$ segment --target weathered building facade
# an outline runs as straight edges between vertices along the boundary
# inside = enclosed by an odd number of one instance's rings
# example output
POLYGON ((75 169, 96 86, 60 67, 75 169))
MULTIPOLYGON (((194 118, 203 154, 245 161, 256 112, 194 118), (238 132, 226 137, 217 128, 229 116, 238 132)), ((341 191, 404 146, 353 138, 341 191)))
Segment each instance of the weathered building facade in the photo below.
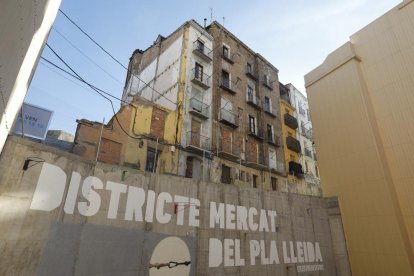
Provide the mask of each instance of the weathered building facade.
POLYGON ((213 98, 212 105, 214 121, 212 135, 212 150, 216 154, 213 181, 225 183, 246 183, 252 187, 259 187, 270 190, 280 189, 285 174, 283 150, 280 146, 281 125, 278 116, 278 107, 279 95, 278 86, 272 83, 278 83, 278 69, 271 64, 261 56, 252 50, 230 32, 218 23, 214 22, 206 28, 213 38, 214 49, 213 53, 213 98))
POLYGON ((295 87, 291 84, 287 84, 286 86, 289 90, 290 101, 295 110, 294 113, 298 123, 298 127, 296 133, 296 138, 300 143, 301 147, 301 151, 299 155, 300 164, 302 165, 303 175, 303 181, 306 186, 304 191, 317 195, 321 195, 322 193, 320 183, 319 173, 317 163, 317 158, 313 138, 311 116, 307 98, 295 87))

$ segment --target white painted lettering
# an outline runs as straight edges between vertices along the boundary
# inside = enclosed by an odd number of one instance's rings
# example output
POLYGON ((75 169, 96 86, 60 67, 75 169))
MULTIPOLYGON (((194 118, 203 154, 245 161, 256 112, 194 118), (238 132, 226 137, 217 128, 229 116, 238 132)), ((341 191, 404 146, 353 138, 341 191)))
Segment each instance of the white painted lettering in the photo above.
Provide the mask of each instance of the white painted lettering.
POLYGON ((218 210, 217 207, 216 202, 210 202, 210 228, 215 228, 215 224, 219 224, 219 226, 222 230, 224 227, 224 205, 223 203, 219 203, 218 210))
POLYGON ((100 207, 101 201, 100 195, 97 192, 93 190, 93 188, 98 189, 103 189, 103 185, 102 181, 98 178, 93 176, 88 176, 84 181, 82 187, 82 194, 85 199, 89 202, 89 206, 86 202, 79 202, 78 205, 78 209, 80 214, 86 216, 90 216, 94 215, 98 212, 100 207))
POLYGON ((155 201, 155 197, 156 195, 154 191, 150 190, 148 190, 147 195, 147 199, 145 215, 145 221, 148 222, 153 222, 154 210, 155 201))
POLYGON ((221 265, 222 261, 223 248, 222 243, 219 239, 214 238, 210 238, 209 241, 209 267, 217 267, 221 265))
POLYGON ((256 257, 258 257, 260 253, 260 245, 258 241, 256 240, 250 240, 250 263, 251 265, 255 265, 256 263, 256 257))
POLYGON ((224 239, 224 266, 234 266, 234 259, 232 259, 232 257, 234 254, 234 250, 233 248, 234 244, 234 240, 230 239, 224 239))
POLYGON ((194 198, 190 198, 190 202, 189 217, 189 226, 198 227, 199 227, 199 212, 200 202, 198 199, 194 198))
POLYGON ((171 219, 171 214, 166 213, 165 210, 165 203, 171 203, 172 201, 172 197, 169 193, 165 192, 161 192, 158 197, 157 200, 156 214, 156 218, 158 222, 164 224, 168 223, 171 219))
POLYGON ((141 188, 132 186, 129 186, 128 191, 125 214, 125 220, 131 220, 135 219, 135 221, 143 221, 143 206, 145 202, 145 190, 141 188))
POLYGON ((111 191, 111 193, 108 211, 108 216, 106 216, 110 219, 116 219, 117 217, 119 202, 121 192, 122 193, 126 193, 127 189, 127 185, 115 182, 109 181, 107 181, 106 187, 106 191, 107 190, 111 191))
POLYGON ((43 163, 42 168, 37 184, 32 200, 30 207, 30 209, 44 211, 51 211, 58 207, 61 203, 64 194, 66 183, 66 179, 67 177, 65 173, 60 167, 47 163, 43 163))
POLYGON ((258 224, 254 222, 254 215, 255 217, 258 213, 256 208, 252 207, 249 210, 249 217, 248 219, 250 230, 255 231, 258 229, 258 224))
POLYGON ((235 223, 235 206, 231 204, 226 204, 226 229, 233 230, 234 230, 236 226, 235 223))
POLYGON ((81 176, 80 174, 76 172, 72 172, 72 174, 68 191, 65 202, 64 209, 65 213, 69 214, 73 214, 76 205, 76 201, 79 190, 79 188, 81 180, 81 176))

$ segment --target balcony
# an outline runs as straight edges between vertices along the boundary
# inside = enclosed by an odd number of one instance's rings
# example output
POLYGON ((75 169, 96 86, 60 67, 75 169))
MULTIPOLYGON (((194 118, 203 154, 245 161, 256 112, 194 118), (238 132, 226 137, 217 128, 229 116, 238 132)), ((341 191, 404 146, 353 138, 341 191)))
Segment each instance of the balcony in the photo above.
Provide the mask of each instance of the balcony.
POLYGON ((301 125, 301 134, 307 138, 307 139, 311 140, 313 139, 312 128, 307 129, 304 125, 301 125))
POLYGON ((260 98, 255 95, 252 93, 247 93, 246 95, 246 99, 247 103, 256 108, 260 110, 261 108, 260 98))
POLYGON ((307 156, 311 158, 312 158, 312 153, 309 149, 305 148, 304 150, 305 154, 305 156, 307 156))
POLYGON ((237 93, 236 91, 236 87, 233 82, 232 82, 228 79, 221 78, 220 88, 222 88, 224 90, 228 91, 229 93, 233 95, 237 93))
POLYGON ((286 174, 285 170, 285 166, 284 163, 276 160, 268 160, 268 166, 271 171, 280 175, 284 176, 286 174))
POLYGON ((280 140, 278 136, 274 135, 268 135, 267 137, 267 141, 268 143, 277 147, 280 147, 280 140))
POLYGON ((194 97, 193 96, 190 100, 190 108, 189 113, 190 113, 203 119, 208 119, 209 117, 209 106, 198 99, 197 99, 194 97))
POLYGON ((290 161, 289 164, 289 174, 299 177, 303 177, 304 171, 303 173, 302 166, 302 165, 293 161, 290 161))
POLYGON ((240 159, 241 155, 241 147, 235 143, 232 143, 231 138, 226 138, 228 139, 220 139, 218 152, 219 156, 230 160, 236 161, 240 159))
POLYGON ((212 50, 204 46, 204 44, 203 44, 197 40, 193 43, 193 53, 201 58, 207 62, 211 62, 212 60, 212 50))
POLYGON ((235 63, 234 62, 232 58, 229 53, 227 54, 222 53, 222 58, 231 64, 235 63))
POLYGON ((267 164, 267 160, 266 160, 264 155, 259 153, 260 154, 253 156, 249 156, 247 153, 246 158, 245 165, 259 170, 263 170, 267 169, 268 165, 267 164))
POLYGON ((269 90, 273 90, 273 83, 271 82, 270 81, 268 78, 264 78, 263 81, 263 85, 269 89, 269 90))
POLYGON ((211 85, 211 76, 209 76, 206 74, 202 72, 202 70, 195 68, 193 68, 191 72, 191 81, 196 84, 200 86, 205 89, 208 89, 211 85))
POLYGON ((255 129, 257 130, 250 130, 249 128, 248 133, 248 135, 260 140, 264 140, 263 131, 259 128, 255 129))
POLYGON ((277 116, 276 112, 269 103, 264 102, 263 107, 264 112, 268 114, 273 117, 276 117, 277 116))
POLYGON ((301 146, 299 141, 294 138, 290 136, 289 136, 287 137, 286 138, 286 142, 287 148, 297 153, 300 153, 301 151, 301 146))
POLYGON ((284 123, 288 126, 293 129, 297 129, 298 127, 298 123, 296 118, 288 113, 285 113, 284 116, 284 123))
POLYGON ((231 111, 224 108, 221 108, 219 114, 219 121, 233 128, 237 128, 239 125, 239 116, 231 111))
POLYGON ((257 75, 251 67, 246 66, 246 68, 245 72, 248 77, 256 81, 258 80, 258 76, 257 75))
POLYGON ((200 154, 206 151, 210 151, 211 147, 211 142, 210 138, 202 135, 200 133, 188 131, 186 134, 186 143, 185 145, 186 149, 192 152, 200 154))

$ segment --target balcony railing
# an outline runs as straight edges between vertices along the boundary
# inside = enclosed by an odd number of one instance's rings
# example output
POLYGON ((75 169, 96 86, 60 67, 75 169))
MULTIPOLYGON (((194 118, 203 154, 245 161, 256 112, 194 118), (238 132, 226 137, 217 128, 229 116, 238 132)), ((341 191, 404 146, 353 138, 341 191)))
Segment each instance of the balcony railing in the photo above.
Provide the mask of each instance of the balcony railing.
POLYGON ((290 136, 287 136, 286 138, 286 142, 287 148, 297 153, 300 153, 301 151, 301 147, 300 142, 296 139, 290 136))
POLYGON ((293 129, 297 129, 298 127, 298 123, 296 118, 288 113, 285 113, 284 116, 284 123, 288 126, 293 129))
POLYGON ((197 116, 204 119, 208 119, 209 117, 209 106, 198 99, 194 97, 193 96, 190 100, 190 110, 189 112, 196 116, 197 116))
POLYGON ((255 95, 252 93, 247 93, 246 96, 247 103, 258 109, 262 109, 261 108, 260 98, 255 95))
POLYGON ((299 107, 299 112, 300 114, 305 116, 306 114, 305 110, 300 106, 299 107))
POLYGON ((236 95, 236 85, 228 79, 222 78, 221 79, 220 87, 225 90, 229 92, 234 95, 235 93, 236 95))
POLYGON ((234 128, 237 128, 239 125, 239 116, 233 112, 224 108, 221 108, 219 114, 219 121, 230 126, 234 128))
POLYGON ((271 103, 264 102, 263 104, 263 108, 266 113, 274 117, 278 116, 276 114, 276 110, 274 110, 270 104, 271 103))
POLYGON ((209 76, 206 74, 202 72, 202 70, 195 68, 193 68, 191 73, 191 81, 194 83, 199 85, 205 89, 209 88, 210 86, 211 80, 211 76, 209 76))
POLYGON ((241 146, 236 143, 232 142, 230 138, 223 138, 219 140, 219 155, 228 159, 235 160, 239 160, 240 157, 241 159, 241 146))
POLYGON ((312 132, 312 128, 307 129, 306 127, 302 125, 301 128, 301 134, 310 140, 314 139, 313 138, 312 132))
POLYGON ((186 148, 189 148, 193 150, 208 151, 210 151, 211 147, 211 142, 209 137, 204 136, 197 132, 188 131, 186 137, 186 148))
POLYGON ((280 138, 276 135, 268 135, 267 137, 267 141, 268 143, 273 145, 277 147, 280 147, 280 138))
POLYGON ((312 158, 312 153, 309 149, 305 148, 304 151, 305 151, 305 155, 311 158, 312 158))
POLYGON ((256 73, 255 73, 253 68, 246 66, 246 70, 245 71, 246 75, 252 79, 257 81, 258 79, 258 77, 256 73))
POLYGON ((263 85, 269 89, 269 90, 273 90, 273 83, 271 82, 270 81, 268 78, 264 78, 263 81, 263 85))
POLYGON ((258 139, 263 140, 264 138, 262 129, 259 126, 258 128, 254 130, 249 128, 248 132, 248 136, 249 135, 258 139))
POLYGON ((289 174, 295 175, 295 176, 299 177, 303 177, 304 171, 303 173, 302 166, 302 165, 293 161, 290 161, 289 164, 289 174))
POLYGON ((234 61, 231 55, 229 54, 231 53, 226 54, 222 53, 222 58, 231 64, 235 63, 234 62, 234 61))
POLYGON ((273 170, 282 175, 285 175, 285 167, 284 163, 276 160, 268 160, 268 162, 267 166, 272 170, 273 170))
POLYGON ((212 61, 212 56, 213 58, 212 51, 212 50, 208 48, 203 44, 196 40, 193 44, 193 53, 197 55, 203 59, 208 62, 212 61))
POLYGON ((291 103, 291 102, 288 94, 281 94, 280 97, 281 99, 289 103, 290 105, 291 103))

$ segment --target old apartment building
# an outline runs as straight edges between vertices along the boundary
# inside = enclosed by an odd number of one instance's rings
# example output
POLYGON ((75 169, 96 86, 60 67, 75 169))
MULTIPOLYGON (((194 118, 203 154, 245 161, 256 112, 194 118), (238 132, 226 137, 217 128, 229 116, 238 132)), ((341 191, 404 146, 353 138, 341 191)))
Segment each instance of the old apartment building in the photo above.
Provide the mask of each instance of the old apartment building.
POLYGON ((122 97, 123 104, 116 117, 103 127, 101 123, 79 120, 74 151, 88 159, 129 166, 145 171, 176 175, 218 183, 233 184, 258 188, 313 194, 302 182, 292 180, 303 174, 300 161, 301 145, 296 140, 297 121, 294 116, 295 108, 290 104, 289 89, 279 83, 278 70, 271 63, 248 47, 234 35, 216 21, 204 28, 192 20, 185 23, 167 37, 159 36, 148 49, 134 51, 130 59, 129 68, 122 97))
POLYGON ((213 37, 213 97, 212 106, 214 121, 212 141, 212 149, 218 158, 215 157, 218 173, 213 177, 213 181, 225 183, 236 183, 241 182, 248 183, 254 187, 262 187, 266 189, 277 189, 283 182, 282 178, 278 178, 285 175, 283 150, 280 146, 281 125, 278 116, 278 109, 279 93, 277 84, 278 80, 278 69, 261 56, 252 50, 216 21, 206 28, 213 37))
POLYGON ((321 194, 321 190, 319 172, 313 136, 312 124, 310 111, 307 98, 292 84, 288 83, 286 86, 289 90, 290 101, 292 106, 294 107, 294 115, 297 119, 298 127, 296 133, 296 138, 299 142, 301 147, 301 151, 299 154, 299 159, 303 172, 302 178, 301 178, 306 186, 305 189, 311 192, 311 194, 321 194))

